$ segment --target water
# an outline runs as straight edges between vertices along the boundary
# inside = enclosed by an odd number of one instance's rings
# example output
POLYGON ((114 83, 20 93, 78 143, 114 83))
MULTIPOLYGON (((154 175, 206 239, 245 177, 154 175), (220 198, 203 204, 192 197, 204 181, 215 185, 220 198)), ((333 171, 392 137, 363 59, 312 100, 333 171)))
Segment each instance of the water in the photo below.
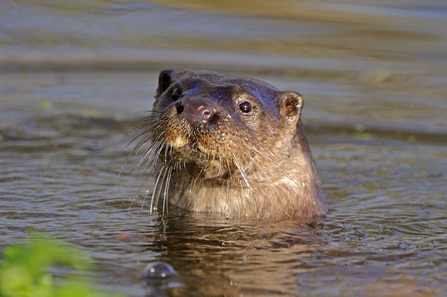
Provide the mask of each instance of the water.
POLYGON ((244 8, 224 3, 124 1, 7 1, 0 4, 0 247, 15 243, 34 230, 42 230, 83 247, 96 260, 98 281, 106 290, 123 292, 127 296, 258 296, 267 295, 356 296, 444 296, 447 285, 447 185, 447 64, 447 7, 443 1, 381 1, 372 4, 365 1, 311 2, 286 1, 246 3, 244 8), (303 119, 331 212, 320 222, 256 222, 207 214, 192 214, 170 206, 168 215, 149 214, 148 199, 143 206, 143 196, 131 201, 145 177, 127 175, 117 178, 128 152, 124 148, 129 140, 121 138, 131 123, 151 108, 159 71, 166 68, 178 70, 203 68, 259 78, 280 88, 299 91, 305 98, 303 119), (162 261, 172 265, 177 274, 164 281, 149 281, 138 278, 145 266, 153 261, 162 261))

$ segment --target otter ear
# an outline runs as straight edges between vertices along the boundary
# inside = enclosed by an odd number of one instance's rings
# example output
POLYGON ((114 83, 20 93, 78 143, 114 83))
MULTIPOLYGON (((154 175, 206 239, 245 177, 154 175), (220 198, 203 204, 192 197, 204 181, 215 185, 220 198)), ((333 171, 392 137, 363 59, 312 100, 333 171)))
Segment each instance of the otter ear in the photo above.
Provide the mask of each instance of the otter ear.
POLYGON ((172 77, 175 73, 175 71, 171 70, 164 70, 160 72, 158 82, 159 83, 158 86, 155 97, 158 98, 170 85, 172 81, 172 77))
POLYGON ((280 111, 281 117, 286 124, 296 126, 296 125, 300 118, 301 112, 303 107, 304 99, 299 93, 291 91, 280 92, 280 111))

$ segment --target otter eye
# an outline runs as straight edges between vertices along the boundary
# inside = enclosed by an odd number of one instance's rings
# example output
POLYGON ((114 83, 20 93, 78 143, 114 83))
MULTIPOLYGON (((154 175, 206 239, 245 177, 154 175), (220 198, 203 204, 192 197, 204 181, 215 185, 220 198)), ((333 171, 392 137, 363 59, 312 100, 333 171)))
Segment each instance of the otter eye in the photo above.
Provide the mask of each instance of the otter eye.
POLYGON ((244 114, 247 114, 251 112, 252 108, 252 106, 250 102, 246 101, 238 105, 239 110, 244 114))
POLYGON ((182 94, 182 92, 179 88, 175 88, 171 94, 171 99, 174 101, 178 100, 182 94))

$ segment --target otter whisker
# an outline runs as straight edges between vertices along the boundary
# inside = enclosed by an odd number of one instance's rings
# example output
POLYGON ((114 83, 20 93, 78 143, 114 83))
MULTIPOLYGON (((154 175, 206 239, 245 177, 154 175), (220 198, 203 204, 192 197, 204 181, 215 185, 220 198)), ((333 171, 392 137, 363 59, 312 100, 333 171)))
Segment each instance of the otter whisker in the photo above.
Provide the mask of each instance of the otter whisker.
MULTIPOLYGON (((153 157, 155 160, 160 161, 159 159, 162 152, 165 147, 166 146, 162 144, 158 149, 157 147, 157 150, 153 157)), ((164 164, 166 164, 165 162, 164 164)))
POLYGON ((165 208, 166 210, 166 214, 168 214, 168 201, 167 197, 169 189, 171 177, 172 172, 172 168, 169 168, 168 170, 167 177, 165 183, 165 189, 163 197, 163 214, 165 214, 165 208))
POLYGON ((163 146, 162 142, 156 142, 158 143, 154 143, 145 153, 141 159, 139 165, 138 163, 137 167, 141 167, 139 166, 142 165, 143 161, 150 161, 150 163, 151 163, 155 162, 154 157, 154 156, 159 149, 163 146))
POLYGON ((228 158, 225 158, 225 159, 227 166, 230 178, 231 181, 232 179, 232 175, 231 168, 229 163, 228 158))
MULTIPOLYGON (((142 167, 144 168, 142 174, 144 174, 146 173, 148 169, 150 169, 152 164, 154 163, 154 159, 149 156, 147 157, 143 157, 138 164, 138 165, 131 171, 136 173, 139 168, 142 167), (144 165, 146 166, 143 166, 144 165)), ((158 149, 158 147, 156 146, 153 147, 156 149, 158 149)), ((152 152, 151 155, 154 155, 155 152, 152 152)))
POLYGON ((155 183, 152 195, 151 204, 150 214, 152 214, 152 212, 154 209, 154 203, 157 204, 158 204, 159 190, 158 191, 159 187, 158 185, 161 177, 164 173, 166 169, 166 167, 162 167, 159 172, 157 179, 155 183))
POLYGON ((149 191, 150 190, 146 190, 145 195, 143 199, 142 205, 141 206, 140 211, 143 211, 143 208, 147 198, 149 191))
POLYGON ((239 170, 240 174, 241 172, 242 177, 244 180, 248 188, 250 188, 250 185, 247 174, 242 164, 242 163, 239 162, 237 156, 236 158, 235 154, 231 154, 233 155, 233 159, 235 160, 235 164, 239 170))
MULTIPOLYGON (((135 153, 136 153, 137 149, 135 148, 129 153, 128 158, 127 156, 122 166, 121 167, 120 171, 118 175, 118 177, 120 177, 125 166, 129 160, 131 156, 135 153)), ((135 169, 131 171, 132 173, 135 169)))
POLYGON ((145 180, 140 187, 132 200, 130 205, 129 205, 128 209, 129 211, 132 206, 134 202, 140 193, 143 187, 149 178, 149 176, 147 176, 145 180))

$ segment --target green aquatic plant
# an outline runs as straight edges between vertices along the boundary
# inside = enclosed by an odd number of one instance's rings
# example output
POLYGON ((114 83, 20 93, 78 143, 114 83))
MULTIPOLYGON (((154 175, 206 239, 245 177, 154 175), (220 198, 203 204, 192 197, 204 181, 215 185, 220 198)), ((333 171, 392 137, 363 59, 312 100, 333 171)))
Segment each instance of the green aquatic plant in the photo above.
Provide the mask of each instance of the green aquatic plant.
POLYGON ((0 297, 101 297, 110 296, 117 297, 123 295, 117 294, 111 295, 93 288, 91 283, 86 278, 86 273, 92 269, 92 259, 79 249, 68 243, 40 234, 30 237, 26 244, 20 245, 8 246, 3 249, 3 258, 0 264, 0 297), (51 267, 67 267, 69 272, 63 277, 55 277, 51 271, 51 267))

